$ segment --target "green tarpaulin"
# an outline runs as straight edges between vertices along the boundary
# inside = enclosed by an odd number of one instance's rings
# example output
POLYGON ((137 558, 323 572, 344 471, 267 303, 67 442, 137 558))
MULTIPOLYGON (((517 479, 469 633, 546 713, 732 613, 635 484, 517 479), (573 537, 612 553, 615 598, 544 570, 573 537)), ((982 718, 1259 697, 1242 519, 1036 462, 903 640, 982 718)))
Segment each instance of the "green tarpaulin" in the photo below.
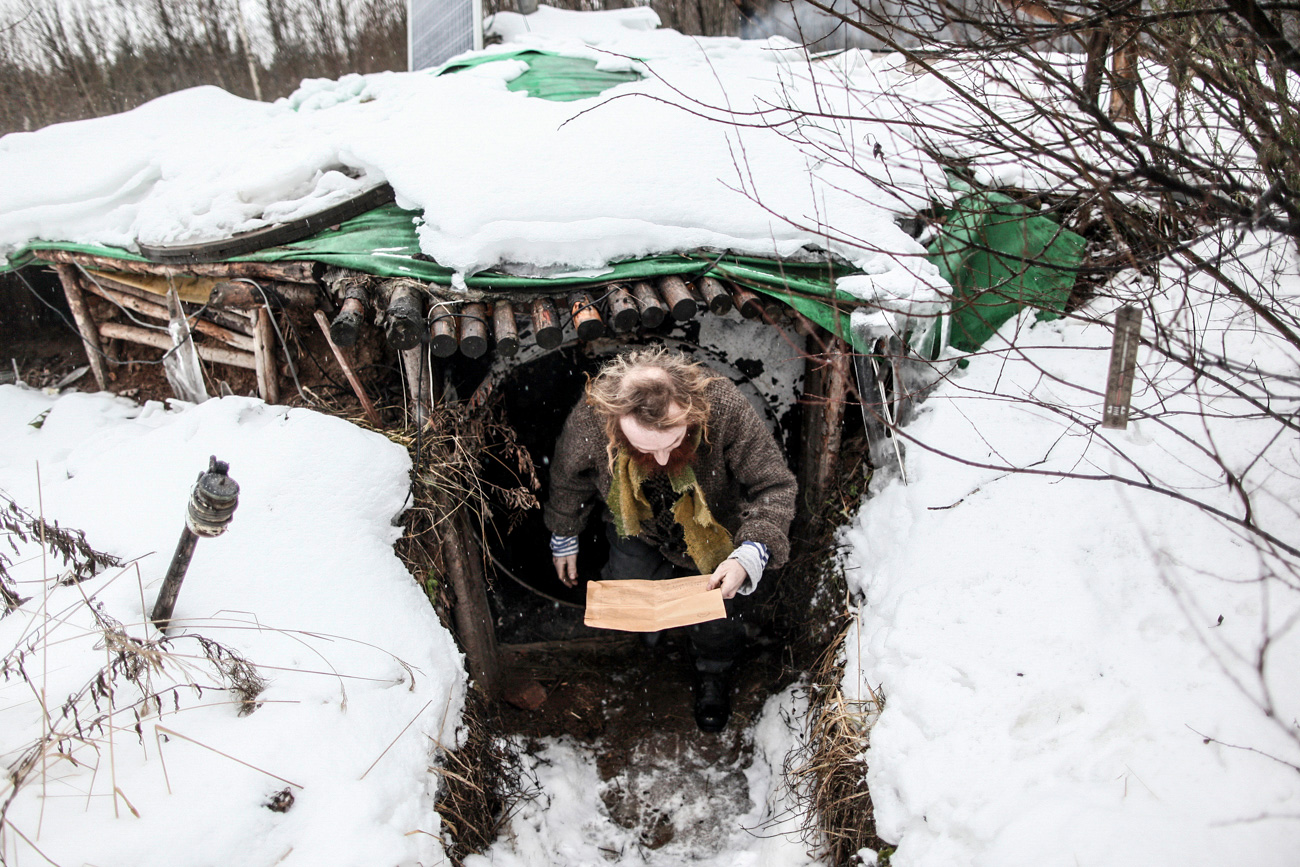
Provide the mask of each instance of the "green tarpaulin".
POLYGON ((435 74, 453 73, 486 63, 507 60, 522 60, 528 64, 528 70, 506 84, 510 91, 522 91, 533 97, 562 102, 572 101, 593 97, 615 85, 641 79, 640 74, 629 71, 599 71, 595 62, 587 59, 564 56, 535 50, 519 51, 471 58, 451 63, 438 70, 435 74))
POLYGON ((928 250, 943 276, 953 287, 950 346, 972 353, 1024 306, 1037 308, 1039 320, 1056 318, 1064 309, 1075 282, 1086 240, 1002 193, 978 192, 960 198, 946 214, 943 230, 928 250))
MULTIPOLYGON (((934 260, 955 290, 950 344, 964 351, 974 351, 1024 304, 1036 307, 1046 315, 1064 310, 1085 240, 998 194, 982 193, 962 198, 950 212, 944 230, 930 248, 934 260)), ((828 262, 809 264, 730 255, 717 258, 703 254, 653 257, 617 263, 599 277, 528 278, 483 271, 466 279, 469 290, 482 293, 557 294, 579 286, 678 275, 689 278, 709 275, 732 281, 783 301, 832 333, 849 338, 848 316, 859 303, 854 297, 834 289, 834 280, 852 271, 828 262)), ((369 212, 304 240, 229 259, 233 261, 313 261, 385 277, 407 277, 449 288, 453 272, 420 254, 415 228, 418 213, 390 205, 369 212)), ((142 262, 148 260, 124 250, 90 245, 36 242, 10 259, 10 267, 21 267, 38 258, 42 249, 59 249, 142 262)))
MULTIPOLYGON (((1062 310, 1074 281, 1074 270, 1081 256, 1083 239, 999 193, 970 193, 948 211, 942 233, 929 249, 945 278, 956 288, 952 314, 951 345, 968 352, 975 349, 1026 303, 1045 311, 1062 310)), ((655 257, 617 263, 599 277, 528 278, 485 272, 467 278, 470 293, 560 294, 574 287, 676 275, 686 278, 709 276, 730 280, 783 301, 829 331, 852 341, 848 315, 861 302, 835 288, 835 280, 852 271, 831 263, 792 263, 759 258, 702 254, 655 257)), ((385 277, 407 277, 449 288, 454 273, 420 254, 416 230, 417 213, 389 205, 368 212, 301 241, 267 248, 226 261, 308 260, 385 277)), ((534 51, 519 51, 474 58, 447 65, 433 74, 449 74, 483 63, 516 59, 529 63, 529 70, 508 83, 508 88, 557 102, 592 97, 615 85, 640 78, 636 73, 597 71, 594 61, 534 51)), ((148 260, 120 249, 78 244, 35 242, 9 259, 8 268, 20 268, 40 258, 41 250, 59 249, 142 262, 148 260)))
MULTIPOLYGON (((848 316, 856 303, 850 295, 833 290, 834 278, 850 272, 827 263, 805 264, 739 256, 709 257, 703 254, 653 257, 612 264, 610 271, 597 277, 527 278, 482 271, 466 280, 469 290, 490 293, 531 294, 557 294, 579 286, 678 275, 688 278, 710 275, 733 281, 782 300, 828 330, 848 337, 848 316)), ((420 253, 415 228, 418 213, 389 205, 369 212, 304 240, 230 258, 226 261, 313 261, 385 277, 407 277, 449 288, 454 273, 420 253)), ((149 260, 121 249, 89 245, 36 242, 10 259, 10 267, 21 267, 39 258, 42 249, 58 249, 141 262, 149 260)))

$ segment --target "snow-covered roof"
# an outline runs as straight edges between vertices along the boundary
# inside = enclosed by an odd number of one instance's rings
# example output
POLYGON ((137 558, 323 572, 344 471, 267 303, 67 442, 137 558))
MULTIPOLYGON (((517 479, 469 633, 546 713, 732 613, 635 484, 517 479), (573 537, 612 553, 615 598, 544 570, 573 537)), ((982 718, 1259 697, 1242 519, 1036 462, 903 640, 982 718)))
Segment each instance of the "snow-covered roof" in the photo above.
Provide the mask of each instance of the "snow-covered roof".
POLYGON ((778 259, 828 251, 865 271, 864 281, 905 297, 941 284, 920 245, 895 224, 896 216, 921 210, 945 187, 941 169, 887 124, 867 119, 814 123, 789 111, 849 94, 845 84, 881 92, 899 75, 890 61, 854 53, 852 63, 819 64, 789 41, 690 37, 662 28, 649 8, 575 14, 543 7, 533 16, 500 13, 491 26, 503 39, 488 55, 532 48, 593 60, 600 70, 635 70, 643 76, 591 98, 567 102, 531 98, 506 86, 527 67, 517 58, 473 65, 454 74, 387 73, 308 81, 288 99, 259 104, 207 86, 174 93, 118 115, 63 124, 0 138, 0 252, 9 254, 36 240, 118 246, 185 244, 219 238, 300 217, 387 181, 400 205, 420 212, 421 251, 465 276, 489 268, 530 274, 599 273, 611 262, 665 253, 718 249, 778 259))

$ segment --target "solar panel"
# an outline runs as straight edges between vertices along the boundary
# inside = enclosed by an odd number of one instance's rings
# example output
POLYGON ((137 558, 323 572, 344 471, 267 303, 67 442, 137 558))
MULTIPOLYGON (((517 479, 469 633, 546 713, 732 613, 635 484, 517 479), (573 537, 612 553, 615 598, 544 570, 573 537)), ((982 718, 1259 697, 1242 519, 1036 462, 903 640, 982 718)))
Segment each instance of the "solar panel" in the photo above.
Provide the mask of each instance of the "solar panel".
POLYGON ((408 0, 408 68, 413 71, 437 66, 452 57, 464 51, 482 49, 482 11, 481 0, 408 0))

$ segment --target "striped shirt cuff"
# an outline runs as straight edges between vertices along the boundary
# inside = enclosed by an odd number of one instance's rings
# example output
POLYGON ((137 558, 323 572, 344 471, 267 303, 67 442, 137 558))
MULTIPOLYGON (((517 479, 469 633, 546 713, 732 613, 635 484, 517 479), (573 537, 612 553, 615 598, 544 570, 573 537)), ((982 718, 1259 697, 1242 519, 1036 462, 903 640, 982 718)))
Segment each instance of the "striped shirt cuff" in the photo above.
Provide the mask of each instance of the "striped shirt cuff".
POLYGON ((769 559, 769 553, 767 548, 764 544, 754 541, 746 541, 736 548, 727 559, 736 559, 745 569, 749 579, 745 587, 740 588, 742 593, 747 593, 756 585, 761 577, 769 559))
POLYGON ((579 549, 579 541, 578 536, 563 536, 556 534, 552 534, 550 541, 550 547, 554 557, 563 557, 577 554, 579 549))

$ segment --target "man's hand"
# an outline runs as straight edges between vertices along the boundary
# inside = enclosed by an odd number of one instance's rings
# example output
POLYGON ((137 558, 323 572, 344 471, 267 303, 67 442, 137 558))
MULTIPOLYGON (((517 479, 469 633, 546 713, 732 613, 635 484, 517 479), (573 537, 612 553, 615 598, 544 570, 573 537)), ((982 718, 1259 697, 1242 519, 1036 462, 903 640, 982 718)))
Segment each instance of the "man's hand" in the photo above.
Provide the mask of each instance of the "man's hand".
POLYGON ((737 559, 727 559, 722 562, 710 577, 709 589, 721 588, 723 597, 727 599, 733 598, 749 576, 745 568, 737 559))
POLYGON ((553 557, 553 561, 559 580, 567 587, 575 587, 578 579, 577 570, 577 554, 558 557, 553 557))

